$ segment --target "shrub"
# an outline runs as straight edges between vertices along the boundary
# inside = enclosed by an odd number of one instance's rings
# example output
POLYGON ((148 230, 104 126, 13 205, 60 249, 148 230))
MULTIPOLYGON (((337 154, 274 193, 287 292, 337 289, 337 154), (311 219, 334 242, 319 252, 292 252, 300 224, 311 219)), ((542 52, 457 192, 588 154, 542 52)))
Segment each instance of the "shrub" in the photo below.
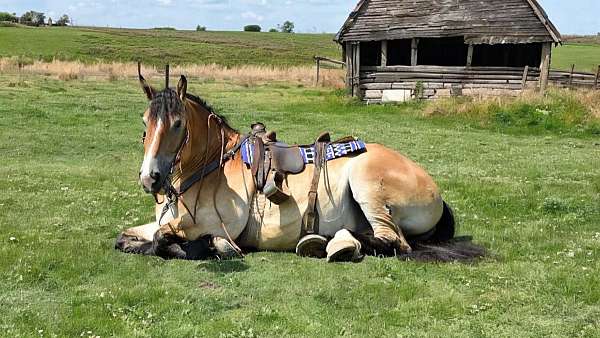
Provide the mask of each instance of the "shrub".
POLYGON ((273 28, 269 29, 269 31, 270 33, 279 32, 276 28, 273 28))
POLYGON ((199 25, 196 27, 196 31, 205 31, 208 29, 204 26, 199 25))
POLYGON ((20 19, 20 23, 27 25, 34 26, 39 26, 44 25, 46 18, 44 13, 33 11, 28 11, 22 15, 20 19))
POLYGON ((14 23, 18 22, 18 19, 15 14, 13 14, 5 12, 0 12, 0 22, 10 22, 14 23))
POLYGON ((277 26, 282 33, 293 33, 294 31, 295 26, 293 22, 289 21, 286 21, 282 24, 277 26))
POLYGON ((261 32, 262 29, 261 28, 259 25, 247 25, 244 27, 244 31, 249 32, 261 32))
POLYGON ((63 14, 58 20, 56 23, 57 26, 67 26, 71 21, 68 15, 67 14, 63 14))
POLYGON ((152 29, 155 30, 160 30, 171 31, 175 31, 176 29, 172 27, 156 27, 152 29))

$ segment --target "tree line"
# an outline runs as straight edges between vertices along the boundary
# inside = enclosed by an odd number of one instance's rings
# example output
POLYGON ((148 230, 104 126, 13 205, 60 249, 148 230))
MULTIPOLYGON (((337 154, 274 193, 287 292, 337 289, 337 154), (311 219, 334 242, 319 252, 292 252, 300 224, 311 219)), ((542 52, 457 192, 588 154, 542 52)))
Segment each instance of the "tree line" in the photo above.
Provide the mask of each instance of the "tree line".
MULTIPOLYGON (((268 31, 270 32, 294 33, 294 29, 295 27, 294 23, 290 21, 286 21, 282 24, 277 25, 277 28, 272 28, 268 31)), ((257 25, 246 25, 248 26, 244 26, 244 31, 251 32, 261 32, 262 30, 261 26, 257 25)))
POLYGON ((51 26, 66 26, 70 24, 71 20, 67 14, 64 14, 55 21, 54 21, 49 16, 47 19, 45 13, 34 11, 29 11, 18 17, 16 13, 0 12, 0 22, 20 23, 21 24, 31 26, 42 26, 46 25, 51 26))

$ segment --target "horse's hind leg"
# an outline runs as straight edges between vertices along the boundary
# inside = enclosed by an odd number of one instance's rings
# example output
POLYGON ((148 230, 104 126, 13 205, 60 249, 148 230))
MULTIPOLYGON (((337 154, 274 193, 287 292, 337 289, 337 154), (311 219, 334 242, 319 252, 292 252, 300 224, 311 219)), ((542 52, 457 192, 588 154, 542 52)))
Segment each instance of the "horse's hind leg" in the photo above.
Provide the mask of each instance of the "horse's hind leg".
POLYGON ((364 215, 368 221, 372 229, 372 235, 360 236, 361 242, 370 250, 374 250, 377 254, 392 255, 404 252, 411 252, 412 250, 401 230, 394 222, 392 217, 390 208, 388 207, 386 193, 384 190, 384 180, 381 178, 370 179, 369 175, 360 175, 362 176, 352 178, 350 182, 353 197, 360 207, 364 215))

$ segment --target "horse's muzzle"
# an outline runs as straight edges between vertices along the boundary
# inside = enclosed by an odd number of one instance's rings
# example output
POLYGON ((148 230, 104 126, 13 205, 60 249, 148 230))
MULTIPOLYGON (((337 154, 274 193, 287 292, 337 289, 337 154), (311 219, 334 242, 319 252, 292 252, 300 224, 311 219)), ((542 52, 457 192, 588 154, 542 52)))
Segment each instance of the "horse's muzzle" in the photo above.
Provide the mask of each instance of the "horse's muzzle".
POLYGON ((162 188, 162 184, 163 180, 160 173, 156 171, 152 171, 149 175, 142 175, 140 172, 140 182, 145 192, 150 194, 151 193, 155 194, 160 192, 162 188))

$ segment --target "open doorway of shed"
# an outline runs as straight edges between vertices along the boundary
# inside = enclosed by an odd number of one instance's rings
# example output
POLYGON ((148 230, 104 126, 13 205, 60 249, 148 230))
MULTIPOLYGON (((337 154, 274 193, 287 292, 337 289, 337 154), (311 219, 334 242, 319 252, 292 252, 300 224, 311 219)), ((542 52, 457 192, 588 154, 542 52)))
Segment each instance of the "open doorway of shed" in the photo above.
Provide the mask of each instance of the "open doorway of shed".
POLYGON ((450 37, 448 38, 425 38, 419 39, 418 50, 418 58, 417 65, 423 65, 448 66, 466 66, 467 62, 468 48, 464 41, 464 37, 450 37))
POLYGON ((396 66, 398 65, 403 66, 411 66, 411 53, 412 39, 402 39, 400 40, 394 40, 388 41, 387 48, 387 66, 396 66))
POLYGON ((530 43, 528 44, 507 44, 489 45, 483 44, 474 46, 473 55, 472 66, 485 66, 508 67, 523 67, 527 66, 532 67, 539 67, 542 53, 542 43, 530 43))
POLYGON ((360 62, 361 66, 379 66, 381 63, 381 41, 370 41, 368 42, 361 42, 360 47, 360 62))

